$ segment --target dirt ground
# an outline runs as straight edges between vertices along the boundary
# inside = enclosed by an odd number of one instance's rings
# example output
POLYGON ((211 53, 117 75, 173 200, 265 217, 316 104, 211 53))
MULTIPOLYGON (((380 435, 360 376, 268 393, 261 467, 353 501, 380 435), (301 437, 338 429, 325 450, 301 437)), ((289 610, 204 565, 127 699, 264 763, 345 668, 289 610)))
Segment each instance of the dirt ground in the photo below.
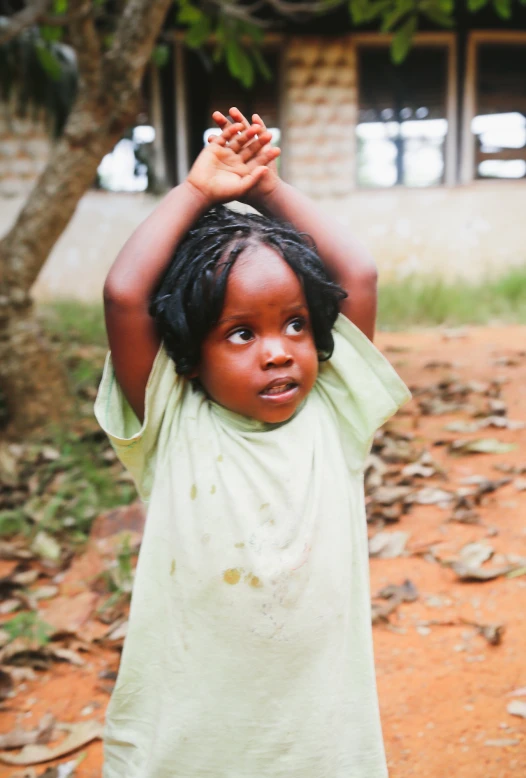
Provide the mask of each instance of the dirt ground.
MULTIPOLYGON (((432 475, 421 479, 419 486, 448 490, 456 495, 456 504, 413 504, 395 521, 371 520, 370 537, 382 532, 408 532, 402 554, 389 558, 371 557, 371 589, 377 603, 390 603, 375 596, 386 586, 410 580, 415 596, 378 619, 373 629, 380 703, 390 778, 444 778, 448 773, 458 778, 523 778, 526 774, 526 432, 512 422, 526 419, 526 327, 495 327, 453 332, 441 330, 377 335, 377 343, 414 392, 414 398, 389 426, 399 435, 406 436, 416 450, 429 452, 423 466, 433 461, 432 475), (436 386, 443 382, 470 383, 479 403, 478 416, 472 409, 443 406, 441 413, 422 413, 422 398, 438 396, 436 386), (461 568, 451 563, 463 559, 461 550, 471 542, 491 548, 492 557, 470 567, 489 580, 461 580, 461 568), (451 441, 483 438, 516 445, 503 453, 465 453, 451 450, 451 441), (467 483, 482 483, 472 476, 509 480, 488 488, 473 510, 458 508, 467 483), (503 424, 469 432, 444 429, 453 422, 470 423, 483 416, 480 403, 490 405, 503 424), (483 386, 497 387, 492 399, 483 386), (499 571, 505 571, 493 578, 483 571, 499 571)), ((88 588, 99 563, 100 541, 96 553, 93 548, 71 566, 60 584, 60 595, 74 603, 71 617, 78 620, 83 666, 58 661, 18 686, 16 694, 3 701, 1 732, 34 727, 48 711, 60 722, 102 721, 119 659, 118 643, 94 641, 108 629, 91 618, 97 595, 88 588)), ((62 759, 26 768, 0 765, 0 778, 43 775, 45 768, 83 755, 74 773, 77 778, 100 778, 102 747, 97 739, 62 759)), ((46 778, 59 775, 48 770, 46 778)), ((47 608, 57 608, 50 599, 47 608)))

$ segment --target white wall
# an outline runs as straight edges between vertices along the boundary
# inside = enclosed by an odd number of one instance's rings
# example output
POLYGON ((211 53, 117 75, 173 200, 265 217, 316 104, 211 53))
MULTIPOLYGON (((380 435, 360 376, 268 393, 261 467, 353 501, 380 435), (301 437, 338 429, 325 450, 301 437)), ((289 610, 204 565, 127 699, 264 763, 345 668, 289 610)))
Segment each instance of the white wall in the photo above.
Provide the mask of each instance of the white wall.
MULTIPOLYGON (((510 266, 526 262, 526 182, 477 182, 465 187, 414 190, 356 191, 346 197, 320 201, 320 206, 354 231, 374 253, 382 276, 397 273, 434 273, 451 278, 458 275, 474 279, 486 273, 498 273, 510 266)), ((143 194, 112 194, 92 191, 82 199, 69 226, 56 245, 34 288, 38 300, 66 297, 87 301, 100 300, 104 278, 114 258, 131 232, 154 208, 159 199, 143 194)), ((22 202, 14 199, 0 200, 0 234, 8 228, 22 202)))

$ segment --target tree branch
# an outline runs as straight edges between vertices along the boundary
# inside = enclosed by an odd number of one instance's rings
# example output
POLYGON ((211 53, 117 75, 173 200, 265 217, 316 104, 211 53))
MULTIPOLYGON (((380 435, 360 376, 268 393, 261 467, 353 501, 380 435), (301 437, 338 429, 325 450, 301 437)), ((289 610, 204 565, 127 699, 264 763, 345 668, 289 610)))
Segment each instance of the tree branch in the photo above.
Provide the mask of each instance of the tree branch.
POLYGON ((9 17, 0 17, 0 45, 4 45, 20 34, 24 30, 38 23, 51 7, 52 0, 36 0, 22 10, 9 17))
POLYGON ((268 4, 278 13, 282 16, 294 19, 296 16, 314 15, 320 12, 327 12, 343 4, 344 0, 332 0, 330 3, 325 0, 306 0, 303 2, 295 2, 295 0, 267 0, 268 4))
POLYGON ((119 105, 128 102, 130 95, 138 89, 144 70, 169 8, 174 0, 129 0, 118 23, 111 48, 104 56, 104 66, 106 73, 106 81, 114 86, 116 90, 114 97, 119 105))
POLYGON ((212 0, 210 1, 220 8, 224 14, 232 18, 236 18, 247 23, 263 28, 268 28, 272 26, 272 22, 263 20, 253 15, 264 6, 264 0, 259 0, 251 5, 247 6, 242 6, 235 3, 224 0, 212 0))
POLYGON ((86 89, 91 96, 100 87, 102 71, 101 60, 101 42, 94 23, 94 8, 92 0, 70 0, 70 7, 71 11, 69 27, 71 42, 76 53, 80 82, 86 89))

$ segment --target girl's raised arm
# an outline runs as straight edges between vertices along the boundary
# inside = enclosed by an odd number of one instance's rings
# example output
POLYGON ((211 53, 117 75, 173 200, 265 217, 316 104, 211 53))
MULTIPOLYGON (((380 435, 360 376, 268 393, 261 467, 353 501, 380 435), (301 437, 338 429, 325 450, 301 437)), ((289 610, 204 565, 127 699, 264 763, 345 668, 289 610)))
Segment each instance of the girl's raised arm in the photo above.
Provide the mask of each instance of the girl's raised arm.
POLYGON ((200 153, 184 183, 171 190, 156 209, 132 235, 122 249, 109 272, 104 288, 104 302, 106 325, 116 378, 124 394, 142 424, 144 416, 145 389, 160 343, 153 321, 149 314, 150 300, 167 267, 176 248, 197 219, 214 204, 240 198, 269 171, 264 165, 280 152, 262 151, 270 138, 270 133, 262 133, 258 125, 246 128, 240 123, 227 126, 216 143, 210 144, 200 153), (242 158, 234 149, 253 138, 259 130, 259 137, 242 158), (232 148, 227 144, 235 138, 232 148))
MULTIPOLYGON (((291 223, 298 231, 308 233, 314 241, 320 256, 332 277, 349 295, 341 304, 341 311, 350 320, 372 341, 374 335, 377 295, 377 269, 373 258, 366 248, 339 223, 328 215, 320 213, 319 208, 313 201, 273 173, 264 179, 264 185, 255 186, 248 194, 247 201, 263 213, 291 223)), ((248 126, 248 122, 238 108, 232 108, 229 113, 233 121, 248 126)), ((217 111, 213 116, 220 129, 226 126, 228 119, 217 111)), ((251 117, 263 129, 267 129, 258 114, 251 117)))
POLYGON ((144 416, 145 389, 159 345, 159 338, 149 311, 150 299, 175 249, 191 226, 208 207, 207 199, 186 180, 184 183, 169 192, 158 207, 133 234, 120 252, 107 277, 104 288, 104 303, 106 326, 115 374, 120 387, 141 423, 144 416))

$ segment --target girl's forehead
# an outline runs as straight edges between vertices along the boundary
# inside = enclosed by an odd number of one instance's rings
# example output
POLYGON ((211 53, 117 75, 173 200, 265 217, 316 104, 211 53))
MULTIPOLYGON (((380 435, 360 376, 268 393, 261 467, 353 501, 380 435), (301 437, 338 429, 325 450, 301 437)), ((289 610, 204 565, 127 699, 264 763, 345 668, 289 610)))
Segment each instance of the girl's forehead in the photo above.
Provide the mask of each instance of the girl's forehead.
POLYGON ((260 291, 273 289, 275 293, 296 294, 303 297, 302 285, 295 273, 285 260, 270 246, 258 244, 249 247, 238 257, 229 274, 227 285, 225 303, 232 294, 239 295, 248 294, 252 296, 260 291))

